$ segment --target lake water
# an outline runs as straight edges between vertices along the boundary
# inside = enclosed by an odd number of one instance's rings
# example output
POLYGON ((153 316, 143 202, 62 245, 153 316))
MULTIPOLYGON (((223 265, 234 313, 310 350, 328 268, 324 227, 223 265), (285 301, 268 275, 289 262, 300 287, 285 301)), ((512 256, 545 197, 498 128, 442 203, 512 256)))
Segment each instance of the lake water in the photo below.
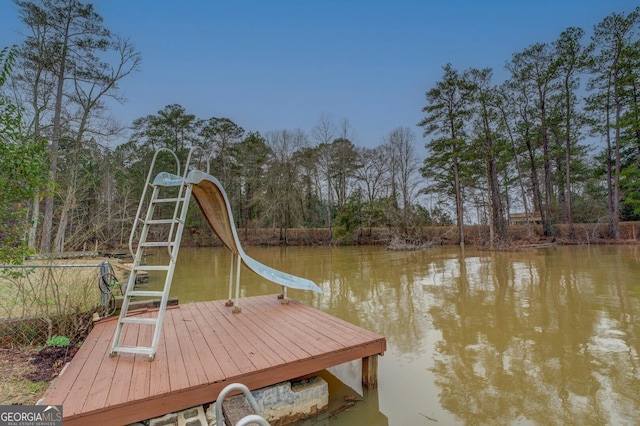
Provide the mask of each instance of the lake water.
MULTIPOLYGON (((436 247, 414 252, 392 252, 379 247, 330 247, 246 248, 248 254, 264 264, 313 280, 325 291, 323 295, 289 289, 289 297, 387 337, 387 351, 378 363, 379 388, 362 392, 359 361, 335 367, 325 378, 330 382, 331 411, 340 407, 346 394, 361 393, 364 401, 332 418, 323 415, 301 424, 359 425, 556 424, 596 425, 640 423, 640 246, 588 246, 550 247, 518 252, 490 252, 458 247, 436 247)), ((179 297, 180 303, 228 298, 230 253, 222 248, 181 249, 170 295, 179 297)), ((268 283, 244 268, 241 277, 242 296, 279 293, 281 287, 268 283)), ((161 263, 162 252, 149 258, 149 263, 161 263)), ((150 287, 163 281, 152 277, 150 287)))

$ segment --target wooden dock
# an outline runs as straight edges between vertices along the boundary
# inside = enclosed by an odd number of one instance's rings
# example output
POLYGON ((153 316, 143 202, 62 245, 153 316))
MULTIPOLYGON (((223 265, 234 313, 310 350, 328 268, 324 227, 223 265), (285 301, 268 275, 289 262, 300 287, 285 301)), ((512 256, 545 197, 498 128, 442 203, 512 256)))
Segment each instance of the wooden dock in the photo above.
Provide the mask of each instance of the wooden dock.
MULTIPOLYGON (((127 276, 132 272, 133 268, 133 263, 116 263, 118 262, 112 264, 115 268, 121 271, 124 271, 125 277, 123 285, 126 284, 127 276)), ((149 283, 149 274, 147 271, 139 270, 136 273, 136 284, 145 283, 149 283)))
MULTIPOLYGON (((124 354, 109 358, 111 341, 117 321, 113 318, 97 323, 76 355, 54 384, 41 404, 52 405, 63 404, 64 426, 85 425, 123 425, 214 401, 221 390, 230 383, 243 383, 252 390, 317 372, 348 361, 363 359, 363 381, 376 385, 375 370, 377 355, 382 355, 386 349, 386 338, 298 302, 282 304, 276 295, 241 298, 242 313, 236 314, 222 301, 190 303, 167 309, 164 320, 162 339, 154 361, 149 361, 147 356, 124 354)), ((124 331, 124 344, 134 345, 139 338, 149 340, 151 327, 128 323, 124 331)), ((150 316, 147 310, 139 314, 150 316)))

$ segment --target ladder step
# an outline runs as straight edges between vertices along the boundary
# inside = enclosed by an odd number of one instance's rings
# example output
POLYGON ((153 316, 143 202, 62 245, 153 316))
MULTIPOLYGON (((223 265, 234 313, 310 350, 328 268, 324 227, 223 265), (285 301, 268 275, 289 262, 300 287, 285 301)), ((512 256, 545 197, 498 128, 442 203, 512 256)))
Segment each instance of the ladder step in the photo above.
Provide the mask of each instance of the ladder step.
POLYGON ((138 271, 167 271, 171 268, 170 267, 169 265, 139 265, 141 266, 137 266, 133 267, 133 270, 138 271))
MULTIPOLYGON (((173 220, 175 219, 155 219, 147 221, 146 220, 146 224, 152 225, 161 224, 166 224, 179 223, 179 219, 173 220)), ((143 221, 142 219, 143 224, 145 223, 144 219, 143 221)))
POLYGON ((129 346, 114 346, 112 349, 112 353, 121 352, 135 353, 140 354, 144 354, 152 356, 154 353, 153 348, 149 347, 129 346))
POLYGON ((158 318, 150 318, 130 317, 126 317, 120 320, 121 323, 136 324, 153 325, 157 325, 158 322, 158 318))
POLYGON ((139 290, 131 290, 125 294, 125 296, 134 297, 162 297, 165 293, 162 291, 139 290))
POLYGON ((139 245, 143 247, 170 247, 175 245, 175 242, 162 241, 160 242, 141 242, 139 245))
MULTIPOLYGON (((119 353, 125 352, 149 356, 152 361, 155 357, 158 344, 170 286, 176 259, 178 254, 191 194, 191 186, 186 184, 184 176, 179 176, 164 172, 159 173, 151 184, 150 179, 158 151, 153 158, 146 184, 136 215, 136 221, 130 236, 129 245, 132 251, 137 236, 137 249, 132 270, 131 279, 135 278, 136 273, 142 274, 143 271, 166 271, 166 280, 164 290, 136 290, 132 288, 125 293, 122 307, 111 348, 110 356, 115 356, 119 353), (122 345, 123 324, 155 325, 155 331, 151 342, 144 342, 149 346, 139 345, 122 345), (160 308, 155 317, 151 318, 133 315, 128 317, 128 310, 137 302, 136 298, 147 299, 161 299, 160 308), (143 249, 149 247, 168 247, 170 258, 166 265, 141 265, 143 249), (150 228, 155 225, 165 225, 164 229, 170 230, 168 238, 164 241, 148 241, 150 228), (163 203, 167 203, 167 209, 173 208, 173 217, 165 212, 156 212, 156 206, 163 203), (141 210, 148 200, 147 211, 145 218, 140 218, 141 210), (140 222, 143 226, 140 234, 136 234, 136 229, 140 222), (147 192, 148 188, 154 188, 151 197, 147 199, 147 192), (174 187, 173 191, 164 191, 164 187, 174 187)), ((133 281, 128 281, 128 287, 133 285, 133 281)), ((150 239, 158 240, 158 236, 150 239)), ((184 165, 187 170, 189 165, 184 165)))
POLYGON ((181 202, 185 201, 185 198, 181 197, 179 198, 161 198, 153 200, 150 200, 154 203, 172 203, 181 202))

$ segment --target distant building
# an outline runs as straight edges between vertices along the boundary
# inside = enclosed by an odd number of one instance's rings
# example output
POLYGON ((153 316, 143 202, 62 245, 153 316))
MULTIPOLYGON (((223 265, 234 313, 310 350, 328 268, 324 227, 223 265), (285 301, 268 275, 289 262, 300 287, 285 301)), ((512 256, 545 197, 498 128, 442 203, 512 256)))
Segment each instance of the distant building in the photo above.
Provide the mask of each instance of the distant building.
MULTIPOLYGON (((509 215, 509 225, 523 225, 527 224, 527 214, 523 213, 513 213, 509 215)), ((528 213, 528 223, 533 224, 542 224, 541 213, 538 211, 528 213)))

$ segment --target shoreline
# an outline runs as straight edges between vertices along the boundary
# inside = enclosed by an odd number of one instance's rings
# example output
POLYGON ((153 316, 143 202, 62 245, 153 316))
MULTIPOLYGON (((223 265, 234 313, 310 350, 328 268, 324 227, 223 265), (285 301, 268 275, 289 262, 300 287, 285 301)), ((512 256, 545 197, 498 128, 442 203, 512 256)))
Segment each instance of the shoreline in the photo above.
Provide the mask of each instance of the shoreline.
MULTIPOLYGON (((253 246, 299 246, 380 245, 405 244, 416 247, 435 245, 459 245, 458 230, 456 226, 445 227, 427 227, 415 228, 403 235, 399 230, 391 228, 362 228, 350 235, 348 240, 339 240, 333 237, 336 229, 322 228, 293 228, 284 230, 259 228, 238 229, 238 235, 242 245, 253 246)), ((508 225, 508 240, 499 244, 498 248, 514 248, 545 244, 574 245, 603 244, 636 244, 640 242, 640 222, 621 222, 620 227, 620 238, 617 240, 607 237, 607 223, 574 224, 575 239, 569 239, 568 225, 555 225, 556 235, 552 237, 543 236, 542 225, 508 225)), ((489 227, 481 225, 464 226, 465 245, 488 247, 489 227)), ((213 232, 186 232, 182 240, 183 246, 199 247, 216 246, 220 244, 213 232)))
MULTIPOLYGON (((384 246, 391 250, 415 250, 431 246, 459 245, 458 230, 456 226, 416 227, 403 236, 399 229, 387 228, 362 228, 350 235, 348 240, 334 238, 335 229, 323 228, 293 228, 282 230, 275 228, 260 228, 238 229, 238 235, 242 246, 278 247, 283 246, 348 246, 363 245, 384 246)), ((552 237, 543 236, 542 225, 508 225, 508 241, 496 243, 494 247, 489 246, 489 226, 471 225, 464 227, 465 245, 490 250, 509 251, 555 245, 634 245, 640 243, 640 222, 620 222, 620 238, 617 240, 607 237, 607 223, 574 224, 575 240, 569 238, 567 225, 554 225, 557 235, 552 237)), ((129 256, 128 247, 92 242, 93 250, 70 251, 50 256, 36 255, 29 256, 29 260, 67 259, 73 262, 80 262, 87 258, 121 258, 129 256)), ((181 243, 182 247, 217 247, 223 245, 210 228, 203 232, 198 227, 185 230, 181 243)))

